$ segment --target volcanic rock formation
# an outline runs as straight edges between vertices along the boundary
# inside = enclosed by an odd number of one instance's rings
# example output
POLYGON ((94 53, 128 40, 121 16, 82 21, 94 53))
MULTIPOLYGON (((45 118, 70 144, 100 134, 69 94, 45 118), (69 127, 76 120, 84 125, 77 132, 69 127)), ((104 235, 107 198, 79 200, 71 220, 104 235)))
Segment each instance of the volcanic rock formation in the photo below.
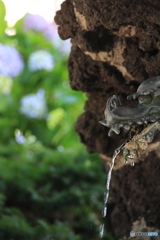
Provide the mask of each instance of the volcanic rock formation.
MULTIPOLYGON (((118 135, 114 134, 110 137, 108 135, 109 128, 104 127, 98 122, 104 118, 104 112, 108 98, 115 94, 119 96, 124 106, 128 105, 127 96, 136 92, 139 85, 145 80, 160 75, 160 4, 159 0, 143 0, 139 1, 119 0, 65 0, 56 15, 55 20, 59 27, 59 34, 62 39, 66 39, 71 38, 72 48, 68 62, 69 75, 71 88, 78 91, 86 92, 88 99, 85 104, 85 112, 78 119, 76 126, 76 130, 90 153, 99 152, 104 159, 109 161, 115 149, 127 138, 126 133, 122 133, 118 135)), ((117 169, 113 174, 111 190, 112 202, 114 206, 111 216, 112 226, 117 237, 128 239, 130 231, 135 227, 134 223, 141 223, 139 219, 143 219, 146 229, 160 229, 160 210, 159 206, 160 192, 160 162, 159 137, 157 134, 151 149, 146 153, 144 158, 133 167, 127 165, 117 169)), ((132 99, 129 104, 133 103, 132 99)))

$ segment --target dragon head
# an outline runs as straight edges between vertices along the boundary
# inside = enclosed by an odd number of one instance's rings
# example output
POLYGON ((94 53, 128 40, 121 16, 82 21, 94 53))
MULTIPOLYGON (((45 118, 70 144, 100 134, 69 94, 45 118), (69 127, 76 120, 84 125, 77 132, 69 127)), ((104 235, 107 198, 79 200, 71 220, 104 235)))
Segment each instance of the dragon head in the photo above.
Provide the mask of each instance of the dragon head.
POLYGON ((117 134, 121 133, 120 132, 121 127, 122 128, 126 130, 130 130, 131 126, 134 125, 146 125, 150 123, 156 122, 160 117, 160 76, 159 76, 149 79, 148 79, 141 84, 137 90, 137 92, 133 94, 128 96, 127 99, 138 99, 139 103, 137 106, 121 106, 120 100, 118 96, 114 95, 108 99, 106 106, 105 113, 104 111, 105 116, 104 120, 100 121, 100 123, 110 128, 108 135, 110 136, 113 131, 117 134))

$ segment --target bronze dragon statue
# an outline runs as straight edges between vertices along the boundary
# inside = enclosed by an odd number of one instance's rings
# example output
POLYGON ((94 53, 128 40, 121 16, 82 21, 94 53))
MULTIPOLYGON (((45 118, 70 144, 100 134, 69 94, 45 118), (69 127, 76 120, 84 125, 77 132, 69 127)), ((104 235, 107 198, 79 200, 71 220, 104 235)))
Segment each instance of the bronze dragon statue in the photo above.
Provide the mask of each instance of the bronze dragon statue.
POLYGON ((153 78, 145 80, 138 88, 136 93, 129 95, 126 99, 138 99, 138 106, 121 106, 120 100, 118 96, 114 95, 108 99, 106 106, 105 113, 104 111, 105 116, 104 120, 100 121, 101 124, 110 128, 108 134, 110 137, 113 132, 119 135, 121 128, 125 130, 130 131, 130 135, 123 148, 125 158, 129 157, 134 158, 139 156, 141 152, 145 150, 150 142, 152 142, 155 135, 160 129, 160 76, 158 76, 153 78))

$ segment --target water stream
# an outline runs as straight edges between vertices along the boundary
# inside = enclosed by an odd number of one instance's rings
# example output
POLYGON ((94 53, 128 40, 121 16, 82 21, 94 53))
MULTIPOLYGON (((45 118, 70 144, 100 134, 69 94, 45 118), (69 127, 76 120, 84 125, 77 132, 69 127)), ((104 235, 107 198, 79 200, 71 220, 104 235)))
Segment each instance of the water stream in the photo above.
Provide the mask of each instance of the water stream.
MULTIPOLYGON (((110 167, 107 178, 106 187, 106 192, 104 194, 104 205, 102 213, 103 218, 105 218, 107 214, 107 204, 109 196, 110 184, 112 172, 114 166, 115 160, 117 156, 120 152, 122 148, 125 144, 124 142, 119 148, 115 149, 112 159, 111 164, 110 162, 110 167)), ((100 233, 99 231, 100 238, 102 238, 104 234, 104 226, 105 226, 103 222, 100 226, 100 233)), ((134 166, 134 161, 133 157, 130 158, 132 158, 131 162, 131 166, 134 166)))
MULTIPOLYGON (((109 196, 110 183, 112 171, 114 166, 115 160, 117 156, 120 152, 121 147, 120 147, 116 149, 113 155, 112 160, 110 166, 110 167, 107 178, 106 187, 106 191, 104 195, 104 205, 102 214, 103 218, 106 217, 107 213, 107 204, 109 196)), ((100 236, 102 239, 104 232, 104 224, 105 223, 101 224, 100 229, 100 236)))

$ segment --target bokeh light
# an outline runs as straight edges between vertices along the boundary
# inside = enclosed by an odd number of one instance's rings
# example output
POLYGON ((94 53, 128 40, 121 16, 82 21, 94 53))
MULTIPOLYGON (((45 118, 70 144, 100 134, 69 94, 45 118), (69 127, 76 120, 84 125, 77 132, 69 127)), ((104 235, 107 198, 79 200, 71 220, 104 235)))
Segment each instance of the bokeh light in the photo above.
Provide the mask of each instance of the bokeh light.
POLYGON ((17 20, 21 18, 27 13, 38 14, 44 17, 47 21, 52 22, 56 11, 59 9, 60 9, 60 4, 64 1, 62 0, 40 0, 42 1, 36 0, 3 0, 4 4, 5 2, 6 10, 6 19, 8 23, 9 26, 13 26, 17 20), (14 7, 17 6, 16 8, 14 7))

